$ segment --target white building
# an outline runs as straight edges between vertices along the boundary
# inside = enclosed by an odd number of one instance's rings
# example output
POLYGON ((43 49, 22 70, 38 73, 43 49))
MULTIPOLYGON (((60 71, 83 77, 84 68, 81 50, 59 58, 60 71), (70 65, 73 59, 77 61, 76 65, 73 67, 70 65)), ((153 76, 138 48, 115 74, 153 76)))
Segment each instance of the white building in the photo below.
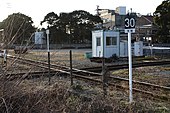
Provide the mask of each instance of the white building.
MULTIPOLYGON (((107 58, 111 57, 115 55, 118 57, 128 57, 128 42, 125 40, 120 41, 120 33, 118 31, 110 30, 95 30, 97 31, 92 31, 92 57, 102 57, 107 58)), ((137 42, 136 43, 135 41, 134 46, 130 46, 132 47, 132 55, 135 56, 143 56, 143 42, 141 41, 137 42)))
POLYGON ((143 42, 141 41, 137 41, 139 42, 134 42, 134 56, 143 56, 143 42))
POLYGON ((128 57, 128 41, 127 40, 124 40, 120 41, 120 57, 128 57))
POLYGON ((114 10, 108 9, 101 9, 97 8, 97 13, 99 16, 103 21, 103 26, 109 29, 117 28, 121 29, 125 28, 124 27, 124 19, 126 15, 126 7, 124 6, 120 6, 118 7, 114 10), (123 28, 122 27, 123 25, 123 28))
POLYGON ((120 15, 126 15, 126 6, 120 6, 116 8, 115 13, 119 14, 120 15))
POLYGON ((92 31, 92 57, 103 57, 108 58, 113 56, 114 55, 119 56, 120 53, 119 52, 120 49, 118 48, 120 47, 119 44, 120 41, 119 40, 120 36, 119 38, 119 32, 111 30, 95 30, 97 31, 92 31))
POLYGON ((45 44, 46 40, 45 42, 45 37, 44 32, 35 32, 35 44, 45 44))

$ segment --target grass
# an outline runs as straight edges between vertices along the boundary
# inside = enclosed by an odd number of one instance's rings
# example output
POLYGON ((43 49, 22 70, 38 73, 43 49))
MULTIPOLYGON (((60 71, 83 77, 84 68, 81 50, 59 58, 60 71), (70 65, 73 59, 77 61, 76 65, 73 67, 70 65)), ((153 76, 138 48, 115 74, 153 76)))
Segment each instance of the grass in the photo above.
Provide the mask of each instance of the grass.
POLYGON ((0 97, 4 99, 4 103, 1 98, 0 102, 2 103, 0 106, 0 110, 2 113, 9 112, 39 112, 44 113, 49 112, 60 113, 64 112, 69 113, 78 112, 85 113, 89 112, 90 113, 104 113, 117 112, 121 113, 128 112, 133 113, 142 112, 161 113, 163 112, 168 113, 170 110, 169 108, 170 104, 156 100, 154 100, 147 98, 143 98, 143 96, 138 95, 134 95, 134 102, 131 104, 128 103, 128 94, 125 92, 119 91, 112 89, 105 98, 103 96, 102 89, 92 85, 92 86, 87 83, 82 81, 74 83, 73 87, 70 86, 70 82, 66 79, 62 79, 56 78, 52 78, 52 84, 48 86, 48 79, 21 80, 21 82, 15 81, 6 81, 5 87, 2 90, 2 78, 0 84, 1 85, 0 92, 5 92, 0 94, 0 97))
POLYGON ((128 70, 127 69, 123 69, 121 70, 117 70, 111 73, 114 75, 123 75, 121 74, 126 75, 128 74, 128 70))
MULTIPOLYGON (((169 83, 170 79, 170 78, 167 71, 169 71, 170 68, 167 66, 151 66, 147 67, 141 67, 133 69, 132 73, 133 79, 134 80, 142 81, 151 83, 159 85, 167 86, 170 85, 169 83), (164 72, 166 73, 163 73, 164 72)), ((128 69, 121 69, 123 70, 119 70, 111 72, 111 73, 113 76, 117 76, 127 78, 129 77, 129 74, 128 69)))
MULTIPOLYGON (((170 103, 166 101, 158 100, 136 93, 134 95, 134 102, 130 104, 128 101, 128 91, 120 91, 114 88, 107 89, 109 94, 104 98, 103 93, 102 86, 97 86, 93 84, 89 84, 88 82, 79 81, 74 79, 74 85, 70 87, 70 79, 66 78, 53 76, 51 79, 51 85, 48 85, 48 78, 38 78, 27 80, 21 80, 23 79, 12 81, 4 81, 3 76, 0 76, 0 110, 2 113, 9 112, 7 113, 14 112, 19 112, 26 113, 24 112, 33 113, 31 112, 38 113, 40 112, 43 113, 51 112, 56 113, 116 113, 170 113, 170 103)), ((133 69, 133 79, 138 80, 147 81, 159 84, 165 85, 169 84, 170 78, 164 79, 164 75, 154 75, 157 73, 164 71, 169 71, 170 67, 163 67, 156 66, 152 67, 139 68, 133 69)), ((66 60, 69 61, 69 51, 64 53, 59 51, 57 52, 52 52, 51 54, 52 58, 52 62, 57 62, 62 61, 59 63, 67 64, 66 60)), ((43 52, 30 52, 26 54, 21 55, 26 58, 37 60, 46 60, 47 54, 43 52)), ((84 57, 82 52, 80 53, 73 52, 73 57, 75 65, 81 66, 76 61, 85 65, 83 61, 85 61, 89 65, 84 57)), ((128 69, 124 69, 122 70, 118 70, 110 73, 115 76, 126 77, 128 78, 128 69)), ((29 71, 34 71, 34 67, 30 68, 26 66, 20 66, 16 64, 11 69, 11 71, 20 71, 23 69, 29 71)))

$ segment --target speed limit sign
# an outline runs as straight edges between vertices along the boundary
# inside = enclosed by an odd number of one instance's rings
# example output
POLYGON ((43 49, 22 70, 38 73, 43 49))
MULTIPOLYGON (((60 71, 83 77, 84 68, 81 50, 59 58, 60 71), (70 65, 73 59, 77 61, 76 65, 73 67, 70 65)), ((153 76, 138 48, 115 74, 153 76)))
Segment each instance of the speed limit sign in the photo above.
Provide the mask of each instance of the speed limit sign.
POLYGON ((131 32, 132 33, 136 32, 135 31, 135 26, 136 22, 134 17, 132 16, 129 16, 125 17, 125 21, 124 19, 125 25, 125 33, 131 32))
POLYGON ((129 66, 129 98, 130 104, 133 100, 132 85, 132 54, 131 47, 132 49, 131 44, 131 33, 134 33, 135 31, 135 22, 136 24, 135 19, 133 16, 129 15, 127 17, 126 16, 124 21, 125 23, 125 33, 128 33, 128 52, 129 66))

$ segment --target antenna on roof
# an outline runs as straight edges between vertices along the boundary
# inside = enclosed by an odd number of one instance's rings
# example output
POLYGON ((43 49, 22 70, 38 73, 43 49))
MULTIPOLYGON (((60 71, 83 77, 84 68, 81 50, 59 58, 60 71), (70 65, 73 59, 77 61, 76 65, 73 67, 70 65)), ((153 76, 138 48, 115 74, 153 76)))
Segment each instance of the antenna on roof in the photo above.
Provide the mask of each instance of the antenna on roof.
POLYGON ((99 5, 97 5, 97 10, 96 8, 97 14, 98 16, 99 14, 99 5))
POLYGON ((130 13, 132 13, 132 8, 130 8, 130 13))

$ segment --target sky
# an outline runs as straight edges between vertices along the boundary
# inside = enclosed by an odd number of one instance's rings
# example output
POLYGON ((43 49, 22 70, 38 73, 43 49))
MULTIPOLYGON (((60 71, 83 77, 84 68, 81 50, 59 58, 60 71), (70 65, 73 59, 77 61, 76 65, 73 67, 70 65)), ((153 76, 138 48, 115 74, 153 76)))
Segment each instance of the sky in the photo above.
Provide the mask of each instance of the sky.
POLYGON ((75 10, 84 10, 92 14, 96 14, 96 10, 98 4, 100 9, 111 9, 115 10, 117 6, 126 6, 126 11, 130 10, 131 7, 132 9, 132 11, 135 12, 145 15, 149 13, 153 14, 153 13, 156 9, 157 6, 161 4, 163 0, 0 0, 0 21, 2 21, 10 14, 19 12, 31 17, 37 27, 39 26, 40 21, 42 21, 47 14, 51 12, 56 12, 54 13, 58 14, 62 12, 71 12, 75 10))

